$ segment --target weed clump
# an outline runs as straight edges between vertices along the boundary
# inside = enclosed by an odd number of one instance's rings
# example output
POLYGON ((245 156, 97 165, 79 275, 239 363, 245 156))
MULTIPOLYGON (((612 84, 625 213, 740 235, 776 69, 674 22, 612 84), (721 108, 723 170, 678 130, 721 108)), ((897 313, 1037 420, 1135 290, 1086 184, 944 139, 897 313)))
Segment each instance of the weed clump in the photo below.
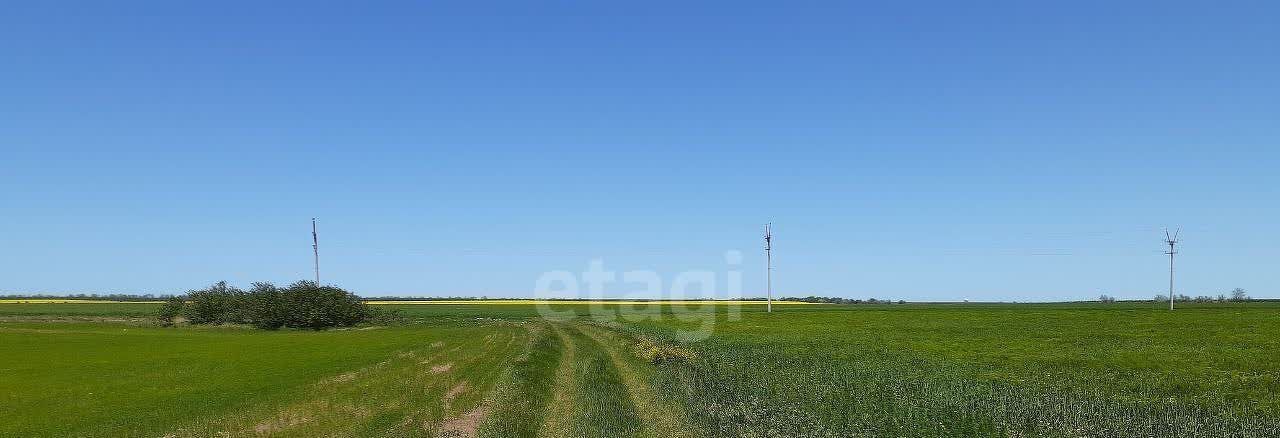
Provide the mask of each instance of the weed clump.
POLYGON ((648 337, 640 337, 634 347, 635 353, 641 358, 653 364, 658 364, 674 362, 685 362, 696 358, 696 354, 691 350, 681 346, 656 341, 648 337))

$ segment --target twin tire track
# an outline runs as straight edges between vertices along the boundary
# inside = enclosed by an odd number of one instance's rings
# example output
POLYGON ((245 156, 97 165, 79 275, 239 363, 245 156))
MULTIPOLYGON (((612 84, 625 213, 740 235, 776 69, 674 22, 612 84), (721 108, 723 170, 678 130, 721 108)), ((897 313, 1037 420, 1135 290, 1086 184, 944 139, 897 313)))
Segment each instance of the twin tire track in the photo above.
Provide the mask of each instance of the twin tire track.
POLYGON ((537 435, 541 438, 572 437, 690 437, 683 427, 683 417, 677 407, 659 401, 649 385, 648 365, 630 353, 630 343, 607 329, 586 324, 567 322, 548 322, 552 331, 562 344, 562 351, 555 375, 554 392, 537 435))

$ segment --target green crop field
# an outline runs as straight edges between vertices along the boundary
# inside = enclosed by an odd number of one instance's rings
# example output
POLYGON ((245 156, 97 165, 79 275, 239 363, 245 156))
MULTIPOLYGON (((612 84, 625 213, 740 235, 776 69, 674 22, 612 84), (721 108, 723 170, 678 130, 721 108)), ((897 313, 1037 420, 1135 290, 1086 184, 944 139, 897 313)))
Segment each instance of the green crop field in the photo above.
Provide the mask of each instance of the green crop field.
POLYGON ((402 323, 324 331, 265 331, 242 327, 161 327, 151 323, 155 303, 0 303, 0 436, 47 437, 84 436, 192 437, 203 436, 769 437, 930 436, 1280 436, 1280 303, 1189 304, 1173 313, 1149 303, 1016 304, 780 305, 769 315, 761 305, 551 304, 477 303, 379 306, 401 310, 402 323))

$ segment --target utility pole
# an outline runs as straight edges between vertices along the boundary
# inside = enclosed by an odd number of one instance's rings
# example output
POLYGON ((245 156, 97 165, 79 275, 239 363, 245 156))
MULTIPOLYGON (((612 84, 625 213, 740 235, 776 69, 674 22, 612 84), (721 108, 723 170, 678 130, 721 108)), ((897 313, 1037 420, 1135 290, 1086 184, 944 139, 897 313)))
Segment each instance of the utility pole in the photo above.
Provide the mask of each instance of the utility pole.
POLYGON ((313 250, 314 260, 315 282, 318 287, 320 284, 320 272, 319 268, 318 245, 318 238, 316 224, 316 218, 312 217, 313 233, 313 250))
POLYGON ((771 223, 767 223, 765 226, 765 230, 764 234, 766 258, 767 262, 766 269, 767 297, 767 313, 771 313, 772 305, 771 282, 771 273, 772 269, 771 264, 771 223))
POLYGON ((1169 247, 1169 249, 1165 254, 1169 255, 1170 260, 1169 291, 1169 309, 1174 311, 1174 257, 1177 252, 1174 247, 1178 242, 1178 237, 1181 229, 1177 230, 1171 237, 1167 229, 1165 229, 1166 239, 1166 243, 1169 247))

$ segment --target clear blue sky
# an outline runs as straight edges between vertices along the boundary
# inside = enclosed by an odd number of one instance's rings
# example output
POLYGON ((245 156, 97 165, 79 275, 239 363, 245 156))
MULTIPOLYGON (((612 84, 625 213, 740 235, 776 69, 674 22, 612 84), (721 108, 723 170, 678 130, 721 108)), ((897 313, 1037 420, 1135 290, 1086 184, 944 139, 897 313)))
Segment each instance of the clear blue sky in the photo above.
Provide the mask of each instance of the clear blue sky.
POLYGON ((1193 295, 1243 287, 1257 296, 1280 296, 1280 171, 1280 7, 1274 2, 951 2, 518 2, 398 2, 93 2, 10 3, 0 23, 0 292, 176 292, 217 280, 286 282, 311 276, 310 217, 320 217, 324 278, 364 294, 528 296, 544 270, 582 271, 596 257, 615 270, 655 269, 667 277, 686 269, 725 270, 724 251, 741 250, 745 292, 763 290, 760 225, 771 219, 776 229, 775 289, 783 294, 943 300, 954 299, 1057 300, 1097 296, 1150 297, 1167 286, 1161 227, 1183 226, 1179 291, 1193 295))

